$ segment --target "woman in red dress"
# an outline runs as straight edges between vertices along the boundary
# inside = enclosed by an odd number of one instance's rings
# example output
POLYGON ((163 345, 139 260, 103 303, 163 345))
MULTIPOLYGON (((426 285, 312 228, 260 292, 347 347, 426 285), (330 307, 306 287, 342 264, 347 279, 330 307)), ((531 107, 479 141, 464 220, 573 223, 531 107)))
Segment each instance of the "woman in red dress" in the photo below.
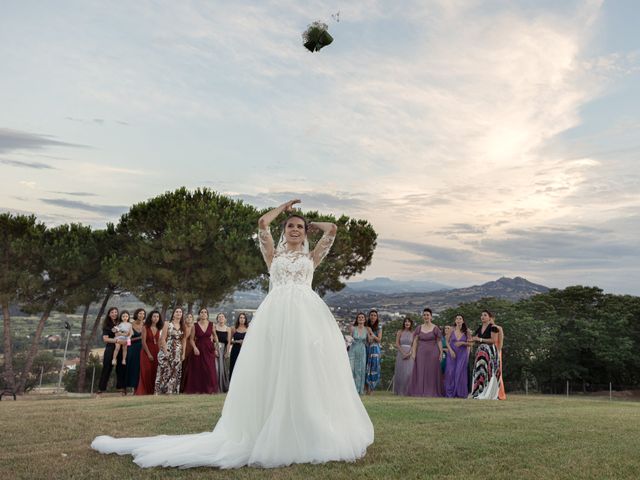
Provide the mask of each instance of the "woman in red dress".
POLYGON ((149 313, 145 321, 142 331, 142 349, 140 353, 140 376, 138 385, 135 391, 135 395, 150 395, 154 394, 155 388, 155 381, 157 372, 158 362, 157 358, 159 349, 159 337, 163 327, 163 321, 159 311, 155 310, 149 313))
POLYGON ((194 349, 188 366, 189 370, 184 393, 188 394, 203 393, 210 394, 218 392, 218 385, 215 358, 218 353, 215 345, 218 341, 213 324, 208 317, 208 310, 205 308, 201 308, 199 314, 199 318, 192 328, 189 341, 194 349))

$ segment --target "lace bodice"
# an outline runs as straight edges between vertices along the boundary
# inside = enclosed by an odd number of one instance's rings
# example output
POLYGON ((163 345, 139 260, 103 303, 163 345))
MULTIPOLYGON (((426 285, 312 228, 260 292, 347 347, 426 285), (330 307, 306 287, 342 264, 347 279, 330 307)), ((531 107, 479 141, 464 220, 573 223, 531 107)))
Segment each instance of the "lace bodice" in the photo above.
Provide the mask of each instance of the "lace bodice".
POLYGON ((285 250, 276 250, 271 260, 268 258, 266 246, 269 241, 273 244, 271 234, 269 229, 259 230, 259 237, 260 249, 263 255, 265 261, 269 267, 270 283, 271 288, 290 284, 305 285, 311 287, 315 268, 314 262, 318 264, 325 258, 334 242, 335 236, 327 233, 319 240, 315 248, 312 252, 306 253, 293 251, 289 252, 285 250))

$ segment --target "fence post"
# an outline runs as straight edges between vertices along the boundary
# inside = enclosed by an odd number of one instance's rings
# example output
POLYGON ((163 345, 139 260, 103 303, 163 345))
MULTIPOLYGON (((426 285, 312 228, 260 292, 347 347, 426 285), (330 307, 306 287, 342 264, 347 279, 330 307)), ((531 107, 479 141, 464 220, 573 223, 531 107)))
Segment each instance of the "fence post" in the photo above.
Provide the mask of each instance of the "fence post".
POLYGON ((526 378, 525 381, 525 395, 528 395, 528 378, 526 378))
POLYGON ((41 366, 41 369, 39 383, 39 389, 43 388, 42 387, 43 368, 45 367, 41 366))
POLYGON ((609 382, 609 398, 611 402, 612 399, 612 384, 613 383, 609 382))
POLYGON ((567 380, 566 385, 566 393, 568 399, 569 396, 569 380, 567 380))
POLYGON ((92 374, 91 389, 90 393, 93 394, 94 385, 95 373, 96 367, 94 364, 92 374))

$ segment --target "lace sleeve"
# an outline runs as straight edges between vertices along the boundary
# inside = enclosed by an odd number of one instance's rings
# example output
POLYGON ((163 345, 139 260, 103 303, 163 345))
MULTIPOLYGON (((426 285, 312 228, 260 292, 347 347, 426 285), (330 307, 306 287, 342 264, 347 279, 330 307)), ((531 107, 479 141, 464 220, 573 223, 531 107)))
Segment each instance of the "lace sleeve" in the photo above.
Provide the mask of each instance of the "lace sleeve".
POLYGON ((274 250, 274 244, 269 227, 268 227, 264 229, 259 229, 258 235, 259 245, 260 251, 266 264, 269 269, 273 258, 274 250))
POLYGON ((335 238, 335 234, 328 233, 324 233, 322 237, 317 243, 312 253, 314 264, 317 267, 328 254, 334 242, 335 238))

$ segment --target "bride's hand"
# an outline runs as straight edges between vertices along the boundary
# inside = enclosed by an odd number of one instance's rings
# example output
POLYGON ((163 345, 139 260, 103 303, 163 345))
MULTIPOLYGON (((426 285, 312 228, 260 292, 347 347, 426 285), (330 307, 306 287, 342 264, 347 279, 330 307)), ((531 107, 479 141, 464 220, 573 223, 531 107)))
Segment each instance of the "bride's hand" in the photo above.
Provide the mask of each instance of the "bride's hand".
POLYGON ((283 204, 283 212, 289 213, 294 211, 295 210, 293 206, 296 204, 301 203, 301 199, 293 199, 283 204))

